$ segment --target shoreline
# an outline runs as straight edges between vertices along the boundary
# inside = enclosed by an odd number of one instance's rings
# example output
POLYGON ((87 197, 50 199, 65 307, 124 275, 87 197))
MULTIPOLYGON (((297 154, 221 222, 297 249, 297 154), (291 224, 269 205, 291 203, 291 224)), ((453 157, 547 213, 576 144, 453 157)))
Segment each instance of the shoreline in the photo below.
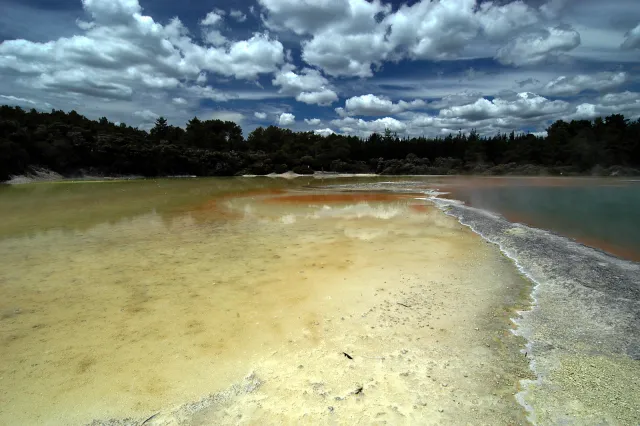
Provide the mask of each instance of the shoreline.
MULTIPOLYGON (((509 259, 517 270, 521 274, 531 283, 527 298, 529 301, 528 306, 523 306, 522 309, 514 308, 515 315, 510 320, 514 327, 511 331, 514 335, 518 336, 524 339, 526 343, 524 348, 520 352, 524 354, 529 360, 529 367, 535 378, 523 378, 519 381, 521 390, 514 397, 527 413, 527 420, 532 424, 536 425, 536 417, 534 408, 527 401, 528 392, 527 389, 530 384, 539 382, 540 378, 539 374, 536 370, 534 358, 527 356, 531 351, 533 343, 530 335, 523 330, 522 323, 523 317, 534 312, 538 307, 537 291, 540 285, 531 274, 527 272, 516 256, 509 253, 499 242, 492 240, 484 235, 470 224, 466 223, 460 218, 449 211, 447 204, 438 204, 437 201, 441 195, 449 195, 447 194, 439 194, 431 197, 432 201, 446 214, 456 219, 458 222, 467 227, 473 232, 490 243, 495 245, 505 257, 509 259)), ((453 198, 452 201, 460 201, 453 198)))
MULTIPOLYGON (((519 311, 513 322, 517 327, 512 331, 526 340, 526 351, 535 379, 521 379, 521 390, 515 397, 528 413, 528 420, 534 424, 556 424, 560 422, 583 422, 587 424, 610 423, 635 426, 640 419, 640 411, 633 409, 633 401, 640 400, 638 389, 640 382, 640 355, 637 351, 638 333, 631 313, 640 308, 640 299, 634 295, 633 270, 640 272, 640 265, 631 260, 623 259, 555 233, 495 217, 488 211, 466 206, 450 199, 431 197, 445 213, 455 218, 491 244, 495 244, 533 284, 531 309, 519 311), (552 239, 560 246, 567 246, 567 252, 582 253, 586 258, 584 265, 606 265, 606 261, 615 269, 610 273, 629 283, 626 292, 616 295, 602 294, 600 289, 592 296, 586 293, 574 301, 559 296, 570 290, 560 290, 556 287, 580 288, 586 276, 598 283, 599 279, 587 273, 582 278, 561 274, 558 283, 552 279, 558 272, 545 270, 551 263, 538 254, 527 258, 527 247, 540 245, 531 241, 518 250, 509 238, 495 231, 504 227, 503 234, 526 238, 529 233, 552 239), (590 310, 599 310, 600 324, 593 318, 586 319, 590 310), (618 337, 615 332, 626 328, 637 331, 627 336, 622 331, 618 337), (563 316, 555 311, 567 311, 566 316, 572 327, 567 327, 563 316), (487 224, 495 220, 507 222, 496 228, 487 224), (616 308, 621 297, 628 306, 616 308), (562 279, 568 279, 569 286, 560 284, 562 279), (484 224, 478 215, 487 217, 484 224), (611 341, 611 347, 600 342, 611 341), (561 344, 562 349, 553 349, 561 344)), ((640 280, 635 278, 636 294, 640 280)))
POLYGON ((0 181, 0 185, 20 185, 40 183, 90 183, 137 180, 174 179, 238 178, 279 178, 289 180, 299 178, 331 179, 336 178, 366 178, 375 177, 396 179, 401 178, 435 178, 454 179, 458 178, 477 179, 486 181, 512 179, 534 182, 538 180, 549 182, 555 180, 559 182, 579 179, 590 180, 598 179, 615 181, 619 180, 637 182, 640 175, 611 175, 603 176, 588 174, 562 175, 528 175, 524 174, 502 175, 468 174, 426 174, 422 175, 400 174, 352 173, 329 172, 315 171, 309 174, 300 174, 290 171, 278 174, 274 173, 259 175, 253 175, 249 174, 241 175, 215 176, 179 175, 153 176, 131 175, 96 176, 92 175, 67 177, 48 170, 44 170, 33 174, 12 176, 10 180, 0 181))

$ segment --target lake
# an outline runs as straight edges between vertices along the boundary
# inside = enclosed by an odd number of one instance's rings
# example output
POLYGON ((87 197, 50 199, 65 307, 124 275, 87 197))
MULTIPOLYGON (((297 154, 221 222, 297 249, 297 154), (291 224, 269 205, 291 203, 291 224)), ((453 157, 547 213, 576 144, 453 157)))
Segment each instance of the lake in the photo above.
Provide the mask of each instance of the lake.
POLYGON ((640 400, 638 326, 640 275, 637 260, 638 184, 621 180, 481 179, 407 177, 327 178, 304 177, 291 180, 267 178, 227 178, 35 183, 0 187, 0 338, 0 424, 225 424, 410 423, 515 424, 531 419, 545 425, 576 418, 581 423, 637 424, 639 417, 636 401, 640 400))

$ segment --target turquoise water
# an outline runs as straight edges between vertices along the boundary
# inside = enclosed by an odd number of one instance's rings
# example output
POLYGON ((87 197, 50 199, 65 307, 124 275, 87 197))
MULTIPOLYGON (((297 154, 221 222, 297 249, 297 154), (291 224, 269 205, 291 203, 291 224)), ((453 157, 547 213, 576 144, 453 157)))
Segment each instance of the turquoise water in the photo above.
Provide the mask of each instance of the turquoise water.
MULTIPOLYGON (((497 181, 499 185, 490 184, 477 186, 455 185, 452 197, 465 201, 468 205, 500 214, 511 221, 524 223, 575 239, 587 245, 598 248, 623 258, 640 261, 640 181, 589 179, 543 180, 508 179, 497 181)), ((451 185, 443 185, 444 191, 451 185)))

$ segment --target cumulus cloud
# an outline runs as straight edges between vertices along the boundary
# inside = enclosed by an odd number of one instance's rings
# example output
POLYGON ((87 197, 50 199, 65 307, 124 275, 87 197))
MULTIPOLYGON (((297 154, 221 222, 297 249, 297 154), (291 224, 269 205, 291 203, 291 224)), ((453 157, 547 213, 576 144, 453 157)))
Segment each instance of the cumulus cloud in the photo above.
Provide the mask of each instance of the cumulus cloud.
POLYGON ((311 39, 302 43, 302 56, 307 63, 321 68, 330 75, 355 75, 365 77, 371 75, 371 66, 386 57, 391 49, 385 39, 385 30, 378 20, 379 16, 389 13, 392 6, 383 4, 378 0, 371 2, 364 0, 326 0, 314 2, 291 0, 259 0, 265 11, 265 23, 269 28, 289 30, 299 35, 312 35, 311 39))
POLYGON ((576 95, 586 90, 607 91, 618 87, 627 81, 629 75, 625 72, 604 72, 590 75, 582 74, 571 76, 561 76, 547 83, 539 92, 549 95, 562 96, 576 95))
POLYGON ((238 10, 232 9, 229 14, 229 16, 230 16, 236 20, 238 22, 242 22, 246 21, 247 17, 242 11, 238 10))
POLYGON ((502 96, 491 100, 480 97, 466 103, 460 102, 464 97, 458 98, 454 105, 440 109, 436 114, 408 111, 401 114, 402 120, 389 117, 370 121, 345 116, 330 123, 339 128, 341 132, 366 136, 374 132, 383 133, 387 128, 399 134, 440 136, 461 131, 467 133, 473 129, 483 134, 490 134, 521 129, 535 129, 538 135, 542 133, 549 122, 561 118, 566 120, 579 119, 591 119, 616 113, 623 113, 631 118, 640 116, 640 93, 627 91, 619 93, 612 93, 600 96, 592 101, 578 104, 560 100, 552 100, 531 92, 505 92, 502 96))
POLYGON ((280 70, 272 81, 272 85, 280 87, 280 92, 291 96, 295 96, 296 100, 309 104, 314 104, 324 106, 329 105, 338 100, 338 96, 330 87, 329 81, 317 70, 308 68, 303 69, 300 73, 296 73, 294 66, 288 65, 280 70))
POLYGON ((347 118, 336 119, 331 121, 332 124, 340 128, 340 130, 346 133, 355 133, 363 135, 367 135, 375 132, 379 133, 383 133, 388 129, 393 132, 404 133, 407 129, 407 125, 404 123, 392 117, 386 117, 374 120, 367 121, 362 119, 358 119, 351 117, 345 117, 347 118))
POLYGON ((295 115, 294 115, 290 113, 283 113, 279 116, 278 123, 281 126, 289 126, 295 123, 295 115))
POLYGON ((233 111, 222 110, 214 112, 210 114, 211 119, 215 119, 225 121, 231 121, 239 124, 245 119, 244 114, 233 111))
POLYGON ((221 46, 228 42, 227 38, 218 30, 206 29, 203 33, 203 38, 205 42, 214 46, 221 46))
POLYGON ((572 50, 580 45, 580 34, 572 28, 555 27, 547 29, 535 31, 518 36, 498 51, 496 58, 503 64, 519 66, 537 64, 551 59, 555 59, 562 54, 572 50))
POLYGON ((198 98, 207 99, 215 101, 223 102, 228 100, 233 97, 226 94, 220 91, 209 86, 204 86, 194 85, 185 88, 185 92, 190 94, 198 98))
POLYGON ((637 26, 625 34, 625 39, 621 46, 624 49, 640 49, 640 22, 637 26))
POLYGON ((464 91, 466 92, 457 93, 444 96, 438 100, 430 102, 428 105, 430 109, 438 109, 447 108, 453 106, 463 105, 471 103, 483 96, 480 92, 472 91, 464 91))
MULTIPOLYGON (((250 39, 229 42, 222 46, 207 47, 198 44, 190 38, 184 26, 176 17, 166 25, 161 25, 148 16, 144 16, 137 0, 84 0, 83 6, 93 20, 81 34, 42 43, 23 40, 8 40, 0 43, 0 73, 6 75, 20 75, 15 83, 45 91, 64 92, 115 100, 130 100, 137 90, 143 94, 149 89, 165 90, 178 88, 185 81, 199 80, 204 71, 238 79, 254 79, 260 74, 274 72, 284 59, 284 49, 280 42, 270 38, 267 34, 255 33, 250 39)), ((212 11, 202 22, 208 25, 215 25, 220 15, 212 11)))
POLYGON ((213 12, 209 12, 201 21, 200 24, 204 26, 215 26, 223 22, 223 18, 222 14, 218 11, 211 11, 213 12))
POLYGON ((314 130, 314 133, 321 136, 326 137, 336 133, 330 128, 323 128, 325 129, 320 129, 314 130))
POLYGON ((372 116, 385 115, 393 115, 407 110, 421 108, 427 105, 423 100, 416 100, 408 102, 402 100, 395 104, 390 100, 378 97, 372 94, 367 95, 357 96, 347 99, 345 103, 345 108, 338 111, 339 114, 372 116))
POLYGON ((520 1, 511 2, 501 6, 491 2, 485 2, 480 5, 474 0, 453 0, 449 1, 422 1, 400 7, 397 12, 389 15, 384 21, 390 28, 389 40, 393 45, 407 48, 410 57, 417 59, 448 59, 457 57, 471 41, 480 37, 485 37, 490 41, 500 41, 522 28, 535 24, 539 20, 536 11, 520 1))
POLYGON ((319 125, 321 122, 321 120, 317 118, 312 118, 314 119, 304 119, 305 123, 309 124, 310 125, 319 125))
POLYGON ((324 90, 313 92, 303 92, 296 96, 296 100, 308 104, 314 104, 322 106, 327 106, 338 100, 338 98, 335 92, 329 89, 322 89, 324 90))
POLYGON ((634 92, 627 91, 619 93, 613 93, 602 96, 600 99, 601 104, 607 106, 613 106, 632 105, 636 106, 640 104, 640 93, 634 92))
POLYGON ((608 94, 600 97, 593 103, 583 103, 577 106, 575 112, 565 117, 567 120, 574 119, 592 119, 613 114, 625 113, 627 117, 635 119, 640 118, 640 93, 635 92, 625 91, 626 92, 608 94))
POLYGON ((518 94, 516 99, 511 101, 498 98, 490 100, 483 98, 478 99, 474 103, 460 106, 453 106, 439 111, 439 117, 450 118, 458 118, 476 120, 481 120, 491 118, 516 117, 529 119, 555 115, 565 112, 569 104, 567 102, 558 100, 553 101, 538 95, 528 92, 523 92, 518 94))
MULTIPOLYGON (((615 5, 605 7, 595 0, 577 3, 566 0, 529 1, 417 0, 392 6, 389 0, 260 0, 248 10, 214 10, 193 20, 195 28, 188 28, 177 18, 164 22, 146 15, 138 0, 82 0, 84 13, 63 37, 30 37, 0 42, 0 103, 29 107, 75 109, 95 118, 106 114, 114 120, 150 125, 158 114, 169 118, 172 123, 182 123, 196 114, 205 119, 212 113, 205 105, 239 99, 248 101, 289 98, 308 105, 333 106, 346 94, 343 106, 336 108, 337 120, 325 122, 338 132, 363 135, 388 128, 403 134, 443 133, 474 128, 486 132, 523 128, 541 131, 550 119, 594 116, 612 113, 638 114, 637 93, 623 90, 636 88, 640 60, 632 54, 640 47, 640 15, 630 7, 634 0, 617 0, 615 5), (433 61, 466 60, 493 57, 498 60, 455 66, 470 71, 435 74, 435 68, 450 69, 447 64, 435 67, 433 61), (426 61, 418 74, 414 68, 394 80, 386 66, 393 62, 404 68, 409 61, 426 61), (264 24, 245 37, 248 14, 264 24), (566 58, 580 59, 585 66, 572 71, 566 58), (611 73, 612 58, 622 67, 611 73), (364 80, 386 71, 384 79, 364 80), (279 38, 291 44, 286 52, 279 38), (580 95, 579 99, 552 100, 580 95), (264 81, 271 81, 273 87, 264 88, 264 81), (335 77, 361 77, 358 81, 335 77)), ((295 118, 286 104, 261 103, 250 124, 271 117, 282 125, 293 125, 295 118)), ((218 110, 215 114, 224 119, 244 120, 242 113, 218 110)), ((326 127, 316 119, 304 119, 307 126, 326 127)))
POLYGON ((140 118, 144 123, 151 123, 153 122, 160 117, 159 115, 149 110, 144 110, 140 111, 134 111, 133 115, 140 118))
MULTIPOLYGON (((312 37, 302 43, 302 57, 307 63, 318 67, 331 76, 351 76, 368 77, 373 75, 373 69, 388 60, 413 59, 454 59, 460 56, 469 44, 479 39, 492 43, 501 44, 504 39, 513 38, 520 31, 541 24, 541 13, 518 0, 502 5, 487 1, 479 5, 475 0, 419 1, 409 5, 403 5, 393 12, 390 5, 379 1, 353 0, 329 0, 314 2, 287 0, 259 0, 265 11, 264 19, 267 26, 280 30, 287 29, 299 35, 308 35, 312 37)), ((558 36, 553 29, 547 43, 552 44, 558 36)), ((515 50, 528 41, 522 40, 510 49, 515 50)), ((557 51, 560 47, 546 47, 547 51, 557 51)))

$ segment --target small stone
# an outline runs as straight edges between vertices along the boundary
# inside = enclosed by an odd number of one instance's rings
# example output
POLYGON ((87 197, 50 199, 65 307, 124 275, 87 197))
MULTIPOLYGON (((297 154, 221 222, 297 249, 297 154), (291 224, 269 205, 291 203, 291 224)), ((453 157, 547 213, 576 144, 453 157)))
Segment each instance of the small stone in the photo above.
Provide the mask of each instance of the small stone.
POLYGON ((441 413, 445 412, 444 411, 444 410, 440 408, 440 409, 437 410, 441 413))
POLYGON ((334 407, 333 406, 329 406, 328 409, 331 413, 332 412, 334 411, 334 407))

